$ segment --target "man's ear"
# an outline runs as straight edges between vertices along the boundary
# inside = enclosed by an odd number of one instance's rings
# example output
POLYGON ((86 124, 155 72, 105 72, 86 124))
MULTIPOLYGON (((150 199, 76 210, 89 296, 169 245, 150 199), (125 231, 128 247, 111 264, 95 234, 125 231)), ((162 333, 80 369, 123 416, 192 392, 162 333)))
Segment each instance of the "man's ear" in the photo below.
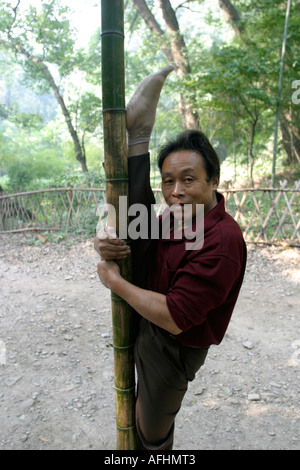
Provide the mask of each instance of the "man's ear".
POLYGON ((213 189, 216 191, 218 189, 219 183, 219 179, 220 178, 216 177, 212 179, 213 189))

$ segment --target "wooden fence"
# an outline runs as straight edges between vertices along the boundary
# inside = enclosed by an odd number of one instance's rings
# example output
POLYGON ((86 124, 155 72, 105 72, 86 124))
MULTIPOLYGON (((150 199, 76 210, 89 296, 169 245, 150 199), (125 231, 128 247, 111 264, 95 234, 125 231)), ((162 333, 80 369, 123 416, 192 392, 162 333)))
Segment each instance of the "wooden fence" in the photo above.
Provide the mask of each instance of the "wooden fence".
MULTIPOLYGON (((106 194, 104 188, 54 188, 23 193, 4 195, 0 196, 0 233, 10 233, 26 231, 71 231, 84 232, 91 236, 95 235, 98 219, 104 217, 106 212, 106 194)), ((276 244, 285 243, 300 247, 300 206, 299 202, 300 186, 300 181, 295 183, 295 188, 287 188, 287 181, 280 182, 280 188, 252 188, 219 190, 224 194, 227 210, 239 224, 247 242, 276 244)), ((156 196, 158 212, 164 207, 164 201, 159 189, 154 190, 156 196)))

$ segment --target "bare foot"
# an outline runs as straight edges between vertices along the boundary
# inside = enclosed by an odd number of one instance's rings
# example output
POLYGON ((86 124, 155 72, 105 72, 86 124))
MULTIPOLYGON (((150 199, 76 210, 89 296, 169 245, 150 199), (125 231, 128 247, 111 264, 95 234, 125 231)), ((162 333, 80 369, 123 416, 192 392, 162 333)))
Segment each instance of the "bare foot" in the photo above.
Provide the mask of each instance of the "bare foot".
POLYGON ((151 133, 154 125, 157 106, 162 88, 167 77, 175 68, 171 66, 166 66, 158 72, 150 75, 141 82, 127 106, 127 121, 128 141, 128 145, 131 146, 144 143, 150 141, 151 133))

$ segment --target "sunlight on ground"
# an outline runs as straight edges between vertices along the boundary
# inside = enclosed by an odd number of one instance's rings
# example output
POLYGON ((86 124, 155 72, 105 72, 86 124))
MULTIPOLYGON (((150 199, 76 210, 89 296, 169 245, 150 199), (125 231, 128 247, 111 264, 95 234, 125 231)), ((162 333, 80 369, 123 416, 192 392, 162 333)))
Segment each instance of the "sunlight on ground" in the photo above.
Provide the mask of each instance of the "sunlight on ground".
POLYGON ((261 255, 266 258, 273 260, 278 265, 282 264, 282 274, 286 276, 291 280, 296 283, 300 284, 300 250, 296 248, 291 248, 287 247, 286 249, 274 247, 270 248, 261 250, 261 255))

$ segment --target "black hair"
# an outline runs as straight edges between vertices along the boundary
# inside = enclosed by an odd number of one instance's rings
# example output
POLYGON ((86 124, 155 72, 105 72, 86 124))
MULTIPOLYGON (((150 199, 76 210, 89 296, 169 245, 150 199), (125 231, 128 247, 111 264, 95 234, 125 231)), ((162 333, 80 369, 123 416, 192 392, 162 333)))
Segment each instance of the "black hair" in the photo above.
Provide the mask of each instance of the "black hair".
POLYGON ((172 153, 185 150, 188 151, 193 151, 202 156, 207 176, 207 181, 210 182, 214 177, 220 178, 220 164, 218 155, 203 132, 194 130, 188 130, 178 135, 174 140, 172 140, 162 147, 159 153, 157 161, 161 174, 162 172, 162 167, 165 159, 172 153))

